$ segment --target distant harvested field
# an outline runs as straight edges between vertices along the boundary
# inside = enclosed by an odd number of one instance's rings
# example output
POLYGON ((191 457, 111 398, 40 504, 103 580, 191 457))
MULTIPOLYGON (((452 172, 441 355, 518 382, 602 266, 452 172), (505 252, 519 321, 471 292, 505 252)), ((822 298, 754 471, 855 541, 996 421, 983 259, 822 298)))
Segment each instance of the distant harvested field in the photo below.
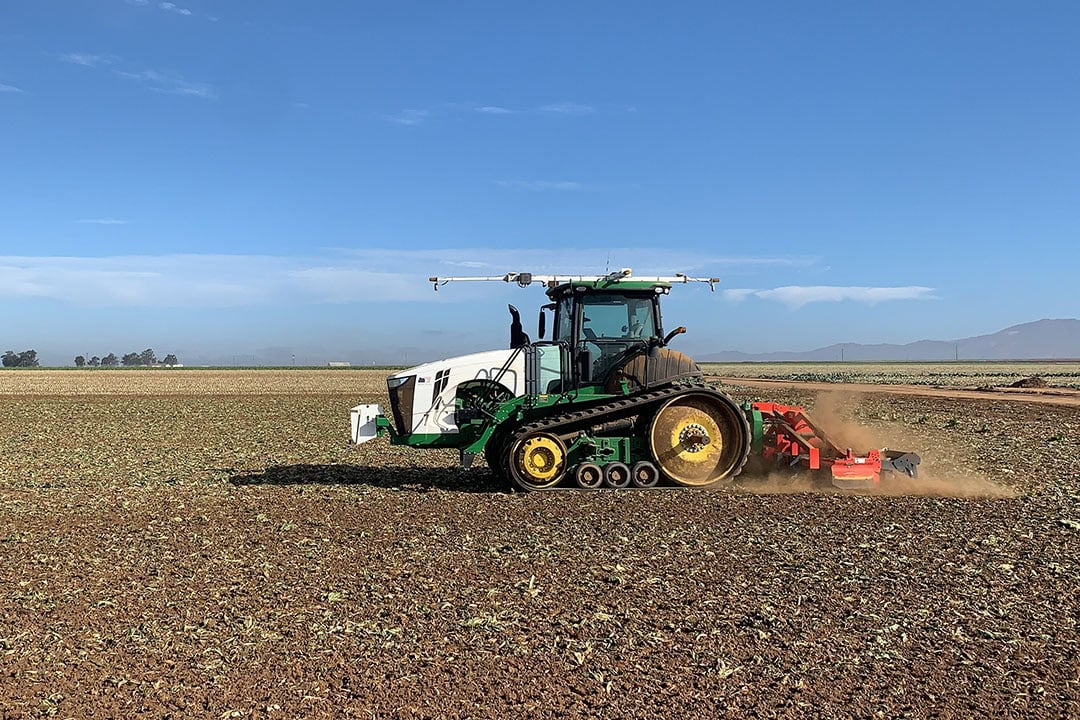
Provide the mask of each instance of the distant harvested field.
MULTIPOLYGON (((392 446, 385 437, 355 448, 347 444, 350 405, 386 401, 385 371, 266 370, 104 371, 21 371, 0 372, 0 720, 31 718, 520 718, 1080 717, 1076 651, 1080 639, 1080 408, 878 394, 859 396, 778 388, 763 399, 805 404, 840 440, 913 450, 923 456, 924 477, 871 494, 850 494, 784 477, 746 477, 714 490, 508 492, 485 467, 459 468, 456 453, 392 446)), ((763 394, 730 388, 738 401, 763 394)))
POLYGON ((702 367, 707 373, 720 376, 793 380, 815 382, 925 385, 930 386, 974 388, 988 386, 1006 386, 1016 381, 1035 376, 1041 377, 1048 387, 1080 389, 1080 362, 1042 363, 986 363, 701 363, 702 367))
POLYGON ((82 370, 19 369, 0 371, 0 395, 42 395, 65 396, 102 395, 114 396, 181 395, 320 395, 344 393, 385 392, 385 377, 393 372, 380 370, 298 369, 289 370, 231 369, 195 370, 191 369, 104 369, 82 370))

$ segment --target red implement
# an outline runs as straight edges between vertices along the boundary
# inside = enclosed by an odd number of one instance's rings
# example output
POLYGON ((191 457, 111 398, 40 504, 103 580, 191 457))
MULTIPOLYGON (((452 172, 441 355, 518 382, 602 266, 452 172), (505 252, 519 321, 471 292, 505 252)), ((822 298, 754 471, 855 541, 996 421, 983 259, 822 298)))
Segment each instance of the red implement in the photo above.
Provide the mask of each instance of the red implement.
POLYGON ((825 432, 808 417, 804 408, 767 402, 751 403, 751 409, 761 414, 762 455, 765 460, 784 466, 815 471, 829 469, 833 486, 845 489, 872 489, 880 483, 882 470, 901 471, 913 477, 917 475, 918 456, 910 453, 871 449, 865 456, 857 455, 850 448, 842 449, 831 440, 825 432))

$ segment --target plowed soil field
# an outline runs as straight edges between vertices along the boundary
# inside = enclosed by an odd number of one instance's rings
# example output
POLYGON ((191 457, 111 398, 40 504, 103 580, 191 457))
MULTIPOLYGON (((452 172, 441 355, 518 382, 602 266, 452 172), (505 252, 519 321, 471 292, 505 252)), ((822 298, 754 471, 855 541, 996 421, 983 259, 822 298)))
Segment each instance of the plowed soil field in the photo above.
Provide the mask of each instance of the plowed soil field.
MULTIPOLYGON (((883 394, 819 396, 781 387, 765 399, 806 403, 851 443, 872 442, 921 453, 925 478, 868 495, 846 494, 788 478, 744 479, 718 490, 507 493, 482 466, 459 470, 454 453, 410 451, 378 440, 355 449, 347 446, 348 408, 359 402, 385 402, 383 373, 354 371, 186 371, 0 372, 0 718, 325 718, 717 718, 1080 717, 1080 407, 883 394)), ((727 387, 739 399, 759 396, 763 390, 727 387)))

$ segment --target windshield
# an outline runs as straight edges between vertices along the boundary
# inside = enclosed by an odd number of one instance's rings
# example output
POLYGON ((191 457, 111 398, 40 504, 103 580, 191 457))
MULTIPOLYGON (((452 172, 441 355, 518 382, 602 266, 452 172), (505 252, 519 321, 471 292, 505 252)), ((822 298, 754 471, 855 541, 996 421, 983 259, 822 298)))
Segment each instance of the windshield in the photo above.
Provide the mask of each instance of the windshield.
POLYGON ((638 298, 612 294, 596 294, 583 297, 583 337, 589 340, 646 340, 656 335, 652 298, 638 298))

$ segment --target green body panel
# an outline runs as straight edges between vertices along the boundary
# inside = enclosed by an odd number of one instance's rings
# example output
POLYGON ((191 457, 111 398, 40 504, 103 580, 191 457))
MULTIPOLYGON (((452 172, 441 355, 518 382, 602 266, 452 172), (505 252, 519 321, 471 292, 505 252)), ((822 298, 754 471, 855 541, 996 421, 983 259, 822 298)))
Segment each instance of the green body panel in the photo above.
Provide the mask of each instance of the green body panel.
POLYGON ((405 436, 399 435, 394 431, 394 426, 388 417, 381 415, 376 418, 377 437, 382 437, 388 434, 392 445, 406 445, 419 448, 457 448, 460 442, 459 434, 422 434, 418 433, 405 436))
POLYGON ((742 407, 747 416, 751 429, 751 455, 756 457, 761 455, 764 445, 764 424, 761 412, 752 408, 752 402, 746 400, 742 407))
POLYGON ((432 448, 461 449, 461 433, 412 434, 405 436, 396 435, 391 431, 390 436, 392 445, 405 445, 418 448, 432 448))
POLYGON ((584 462, 590 462, 602 466, 607 463, 616 461, 630 464, 640 458, 641 444, 636 437, 618 436, 593 438, 583 433, 566 448, 570 464, 574 465, 584 462))
POLYGON ((382 417, 378 419, 379 436, 388 431, 392 444, 423 448, 444 448, 455 449, 474 454, 481 454, 496 427, 512 417, 518 424, 526 424, 547 414, 549 407, 602 400, 615 396, 603 392, 601 386, 588 386, 569 393, 514 397, 499 405, 491 418, 483 418, 462 424, 457 433, 396 435, 388 418, 382 417))

